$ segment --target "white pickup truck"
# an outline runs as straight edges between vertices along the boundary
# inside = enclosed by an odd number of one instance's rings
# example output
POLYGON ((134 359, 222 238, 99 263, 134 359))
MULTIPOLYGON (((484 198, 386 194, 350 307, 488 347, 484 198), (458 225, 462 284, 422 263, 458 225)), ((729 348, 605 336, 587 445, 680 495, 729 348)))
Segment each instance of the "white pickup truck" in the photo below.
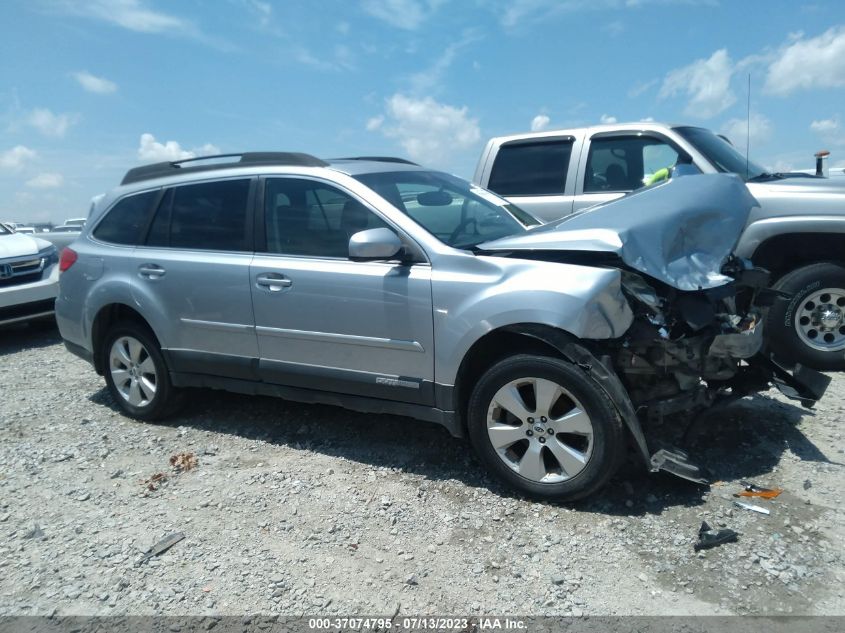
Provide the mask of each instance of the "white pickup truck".
POLYGON ((787 364, 797 363, 820 370, 845 370, 845 182, 839 178, 823 178, 804 173, 770 173, 744 156, 723 137, 701 127, 641 122, 519 134, 491 139, 483 151, 474 176, 474 182, 501 195, 545 222, 552 222, 576 212, 622 196, 647 185, 664 170, 684 169, 706 173, 729 172, 739 174, 760 204, 751 214, 735 253, 772 272, 774 287, 790 297, 777 300, 768 311, 766 324, 768 347, 775 357, 787 364))

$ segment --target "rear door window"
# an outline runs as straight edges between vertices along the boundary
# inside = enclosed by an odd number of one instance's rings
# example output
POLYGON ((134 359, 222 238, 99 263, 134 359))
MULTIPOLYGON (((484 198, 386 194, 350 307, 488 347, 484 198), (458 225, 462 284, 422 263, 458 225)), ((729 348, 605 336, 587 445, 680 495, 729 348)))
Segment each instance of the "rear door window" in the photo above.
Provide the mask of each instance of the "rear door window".
POLYGON ((233 179, 174 187, 166 192, 149 232, 147 245, 197 250, 241 251, 252 251, 252 241, 249 234, 248 207, 250 179, 233 179))
POLYGON ((129 196, 122 199, 111 208, 93 232, 94 238, 104 242, 122 245, 138 245, 143 238, 143 233, 148 224, 150 216, 153 210, 152 205, 159 192, 155 190, 129 196))
POLYGON ((573 142, 569 140, 555 140, 551 141, 523 142, 502 145, 497 153, 488 184, 489 189, 503 196, 515 196, 562 195, 565 189, 567 173, 571 156, 573 142))

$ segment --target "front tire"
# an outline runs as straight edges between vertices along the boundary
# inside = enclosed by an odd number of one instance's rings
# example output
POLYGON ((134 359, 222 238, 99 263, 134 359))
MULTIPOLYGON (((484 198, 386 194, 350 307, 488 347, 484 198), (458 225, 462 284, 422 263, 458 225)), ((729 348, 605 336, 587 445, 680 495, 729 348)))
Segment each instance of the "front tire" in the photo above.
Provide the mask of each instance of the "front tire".
POLYGON ((157 341, 148 329, 139 324, 127 323, 114 327, 106 337, 101 350, 105 379, 112 397, 121 409, 131 417, 147 421, 160 420, 173 412, 178 400, 178 393, 171 383, 168 370, 157 341))
POLYGON ((778 300, 769 310, 766 325, 768 346, 776 359, 788 365, 799 363, 804 366, 823 371, 845 371, 845 267, 835 263, 816 263, 796 269, 778 280, 774 287, 793 296, 789 299, 778 300))
POLYGON ((518 355, 501 361, 489 369, 480 379, 473 390, 468 405, 468 435, 478 456, 494 476, 527 496, 547 501, 573 501, 593 494, 606 484, 618 468, 624 456, 625 440, 621 419, 612 403, 599 386, 578 367, 564 360, 542 356, 518 355))

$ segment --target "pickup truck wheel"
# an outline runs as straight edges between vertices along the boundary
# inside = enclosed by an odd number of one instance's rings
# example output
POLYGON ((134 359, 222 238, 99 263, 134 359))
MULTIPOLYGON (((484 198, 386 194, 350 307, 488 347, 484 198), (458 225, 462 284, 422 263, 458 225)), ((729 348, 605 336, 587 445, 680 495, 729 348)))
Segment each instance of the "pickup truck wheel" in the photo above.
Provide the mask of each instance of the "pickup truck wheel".
POLYGON ((797 363, 817 370, 830 371, 845 370, 845 267, 835 263, 816 263, 794 270, 779 280, 773 287, 792 295, 790 299, 778 300, 769 310, 766 325, 769 349, 777 360, 789 365, 797 363))
POLYGON ((147 421, 159 420, 172 413, 179 399, 176 389, 172 386, 167 368, 155 337, 142 324, 128 323, 114 327, 106 337, 101 350, 105 379, 112 397, 121 409, 131 417, 147 421))
POLYGON ((553 501, 573 501, 592 494, 605 485, 618 468, 624 453, 624 433, 620 417, 607 396, 580 368, 561 359, 518 354, 497 363, 484 374, 473 389, 468 405, 468 429, 471 442, 479 457, 493 474, 510 486, 531 497, 553 501))

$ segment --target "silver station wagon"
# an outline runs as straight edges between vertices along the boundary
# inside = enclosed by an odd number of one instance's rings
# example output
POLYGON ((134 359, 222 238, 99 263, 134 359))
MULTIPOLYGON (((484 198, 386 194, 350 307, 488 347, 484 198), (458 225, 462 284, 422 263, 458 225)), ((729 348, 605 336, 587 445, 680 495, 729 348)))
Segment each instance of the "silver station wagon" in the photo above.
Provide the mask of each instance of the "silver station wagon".
POLYGON ((249 153, 142 166, 129 171, 120 186, 98 200, 78 239, 62 253, 56 315, 67 349, 91 362, 121 409, 139 420, 157 420, 173 413, 189 386, 339 405, 357 411, 397 414, 444 425, 455 437, 467 437, 489 472, 520 492, 542 499, 572 500, 594 493, 612 477, 630 445, 650 471, 665 470, 700 482, 706 478, 684 452, 651 442, 648 426, 657 417, 683 411, 689 415, 774 385, 808 405, 823 395, 828 378, 808 370, 786 371, 761 354, 761 310, 771 299, 766 273, 731 255, 755 201, 739 178, 725 174, 680 176, 543 227, 529 214, 496 195, 456 177, 393 158, 376 157, 323 160, 297 153, 249 153))

